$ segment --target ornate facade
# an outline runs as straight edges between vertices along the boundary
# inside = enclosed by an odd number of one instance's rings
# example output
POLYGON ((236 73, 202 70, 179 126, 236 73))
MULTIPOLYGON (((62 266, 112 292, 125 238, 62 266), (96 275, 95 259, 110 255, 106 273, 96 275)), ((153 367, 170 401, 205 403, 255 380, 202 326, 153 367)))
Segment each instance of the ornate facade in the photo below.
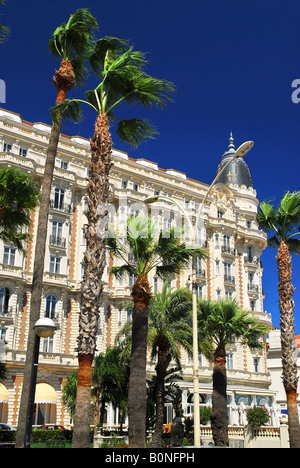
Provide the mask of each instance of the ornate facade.
MULTIPOLYGON (((61 136, 55 169, 50 207, 48 241, 45 260, 44 286, 41 315, 52 318, 58 327, 55 335, 41 341, 38 381, 40 392, 36 394, 37 411, 35 417, 35 424, 52 423, 70 425, 70 419, 61 402, 62 388, 67 377, 77 368, 76 345, 83 254, 85 250, 85 218, 87 176, 89 172, 89 141, 79 136, 61 136)), ((197 293, 204 298, 218 299, 226 296, 236 298, 242 307, 249 309, 264 322, 271 323, 271 317, 263 310, 262 269, 260 257, 266 245, 266 237, 255 222, 258 202, 247 164, 241 161, 226 173, 208 197, 198 229, 198 239, 207 250, 210 259, 199 261, 197 267, 197 293)), ((5 362, 8 370, 8 378, 0 388, 0 420, 16 426, 22 386, 30 308, 30 297, 38 215, 37 211, 32 213, 31 240, 25 257, 7 243, 0 243, 0 360, 5 362)), ((136 209, 135 204, 155 195, 162 195, 171 201, 159 200, 155 205, 155 212, 163 226, 180 222, 185 212, 193 222, 209 186, 175 169, 162 169, 154 162, 143 159, 134 159, 122 151, 113 150, 114 164, 111 173, 111 201, 119 228, 123 225, 129 212, 136 209)), ((47 124, 26 122, 17 114, 0 108, 0 165, 7 167, 17 167, 42 184, 50 128, 47 124)), ((235 409, 255 403, 272 405, 275 395, 269 389, 271 383, 267 368, 266 351, 251 351, 236 341, 228 347, 227 363, 228 371, 228 402, 233 420, 235 409)), ((114 344, 115 335, 131 316, 121 306, 123 299, 129 297, 134 278, 118 281, 108 275, 113 262, 108 256, 97 343, 99 353, 114 344)), ((192 360, 182 352, 183 379, 180 383, 184 414, 191 414, 193 405, 192 360)), ((212 367, 203 357, 199 355, 201 404, 209 404, 212 391, 212 367)), ((172 280, 172 287, 190 286, 188 269, 172 280)), ((218 171, 227 158, 234 154, 235 149, 231 135, 228 149, 223 156, 218 171)), ((153 274, 150 280, 154 291, 161 289, 162 281, 153 274)), ((116 423, 116 416, 111 409, 108 413, 108 424, 116 423)), ((149 373, 153 372, 153 363, 149 361, 149 373)), ((237 423, 242 423, 242 412, 237 423)), ((166 423, 172 416, 168 414, 166 423)))

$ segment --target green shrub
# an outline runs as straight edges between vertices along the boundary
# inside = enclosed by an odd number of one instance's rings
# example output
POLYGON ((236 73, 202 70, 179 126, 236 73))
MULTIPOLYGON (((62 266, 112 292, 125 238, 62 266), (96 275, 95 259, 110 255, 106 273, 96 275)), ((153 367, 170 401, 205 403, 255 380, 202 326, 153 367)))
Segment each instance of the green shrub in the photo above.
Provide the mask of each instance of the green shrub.
POLYGON ((210 406, 201 406, 200 409, 200 424, 203 425, 207 425, 210 420, 210 418, 212 410, 210 406))

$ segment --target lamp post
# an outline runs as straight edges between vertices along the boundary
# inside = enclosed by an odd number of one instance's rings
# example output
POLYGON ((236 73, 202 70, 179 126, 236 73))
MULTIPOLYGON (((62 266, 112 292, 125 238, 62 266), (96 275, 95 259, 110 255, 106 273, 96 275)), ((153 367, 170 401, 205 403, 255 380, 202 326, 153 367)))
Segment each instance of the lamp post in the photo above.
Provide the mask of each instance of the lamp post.
POLYGON ((24 435, 24 448, 30 448, 31 436, 33 422, 34 402, 36 386, 38 367, 39 352, 40 342, 40 338, 45 338, 49 337, 54 333, 56 329, 56 325, 51 319, 47 318, 42 318, 37 321, 34 326, 35 335, 34 350, 33 348, 34 356, 32 375, 32 378, 30 384, 30 399, 27 413, 26 418, 26 425, 24 435))
MULTIPOLYGON (((199 385, 198 340, 197 306, 196 279, 196 268, 194 260, 192 263, 192 297, 193 319, 193 380, 194 402, 194 447, 200 447, 200 422, 199 399, 199 385)), ((206 193, 196 218, 195 226, 193 226, 188 216, 186 216, 191 234, 192 238, 192 244, 196 245, 197 230, 200 218, 202 214, 206 200, 213 187, 221 175, 234 160, 242 157, 251 150, 254 144, 254 141, 247 141, 242 144, 235 152, 231 158, 217 175, 209 187, 206 193)), ((150 197, 143 201, 144 203, 149 204, 157 202, 159 200, 163 200, 169 203, 173 203, 185 214, 185 209, 175 200, 170 198, 158 195, 159 196, 150 197)))

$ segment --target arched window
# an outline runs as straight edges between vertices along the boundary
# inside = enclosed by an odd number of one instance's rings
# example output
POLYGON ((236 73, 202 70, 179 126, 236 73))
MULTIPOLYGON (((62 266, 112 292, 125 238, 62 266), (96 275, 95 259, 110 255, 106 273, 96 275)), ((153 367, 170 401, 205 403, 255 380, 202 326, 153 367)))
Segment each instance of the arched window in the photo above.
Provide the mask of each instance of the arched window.
POLYGON ((55 319, 55 311, 57 302, 57 298, 53 295, 51 294, 46 297, 46 308, 45 317, 52 319, 52 320, 55 319))

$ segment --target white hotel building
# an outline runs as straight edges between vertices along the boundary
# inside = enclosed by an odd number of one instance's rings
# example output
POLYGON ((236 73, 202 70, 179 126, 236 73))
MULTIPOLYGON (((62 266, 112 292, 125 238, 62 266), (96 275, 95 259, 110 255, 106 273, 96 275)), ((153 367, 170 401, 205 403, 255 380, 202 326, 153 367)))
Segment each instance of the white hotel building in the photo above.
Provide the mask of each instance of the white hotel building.
MULTIPOLYGON (((89 140, 79 137, 60 136, 50 205, 48 242, 46 252, 41 317, 46 316, 55 320, 57 327, 55 335, 41 342, 36 398, 35 424, 55 423, 69 427, 70 418, 61 401, 62 389, 67 377, 77 369, 76 342, 78 331, 78 313, 80 305, 80 287, 85 240, 84 234, 87 180, 90 156, 89 140)), ((264 322, 271 323, 271 315, 264 312, 263 301, 261 254, 266 246, 266 236, 258 227, 256 220, 258 202, 247 164, 239 158, 225 171, 209 196, 203 212, 204 223, 199 230, 199 235, 208 252, 209 259, 200 261, 197 272, 198 294, 205 298, 218 299, 226 296, 236 298, 241 306, 250 310, 264 322)), ((31 234, 32 238, 25 257, 12 245, 0 242, 0 360, 7 365, 8 377, 0 387, 0 421, 16 426, 22 387, 30 307, 30 297, 38 215, 38 210, 32 214, 31 234)), ((157 194, 170 198, 170 203, 160 201, 161 223, 174 223, 180 214, 172 199, 181 205, 194 219, 208 188, 207 184, 197 181, 174 169, 161 169, 156 163, 143 159, 134 159, 124 152, 113 149, 114 165, 111 172, 111 202, 115 205, 119 223, 123 223, 131 204, 157 194)), ((270 390, 271 380, 267 368, 266 349, 253 351, 234 341, 227 349, 228 394, 231 422, 242 425, 244 414, 239 410, 252 404, 273 406, 275 393, 270 390)), ((5 167, 16 167, 28 174, 38 183, 42 183, 50 129, 49 124, 24 122, 21 115, 0 108, 0 164, 5 167)), ((108 259, 97 341, 99 353, 114 344, 115 335, 129 318, 120 305, 124 299, 130 297, 130 288, 134 279, 118 281, 108 275, 112 261, 108 259)), ((191 414, 193 402, 192 361, 182 352, 183 380, 178 383, 182 389, 182 404, 185 415, 191 414)), ((200 393, 201 404, 210 404, 212 391, 212 365, 199 355, 200 393)), ((190 271, 185 271, 172 280, 172 287, 182 287, 189 284, 190 271)), ((235 149, 231 135, 228 149, 223 156, 217 170, 233 155, 235 149)), ((150 279, 154 291, 161 289, 162 283, 154 274, 150 279)), ((113 425, 118 416, 110 409, 108 413, 108 424, 113 425)), ((169 410, 166 423, 173 419, 169 410)), ((149 374, 154 370, 149 360, 149 374)))

